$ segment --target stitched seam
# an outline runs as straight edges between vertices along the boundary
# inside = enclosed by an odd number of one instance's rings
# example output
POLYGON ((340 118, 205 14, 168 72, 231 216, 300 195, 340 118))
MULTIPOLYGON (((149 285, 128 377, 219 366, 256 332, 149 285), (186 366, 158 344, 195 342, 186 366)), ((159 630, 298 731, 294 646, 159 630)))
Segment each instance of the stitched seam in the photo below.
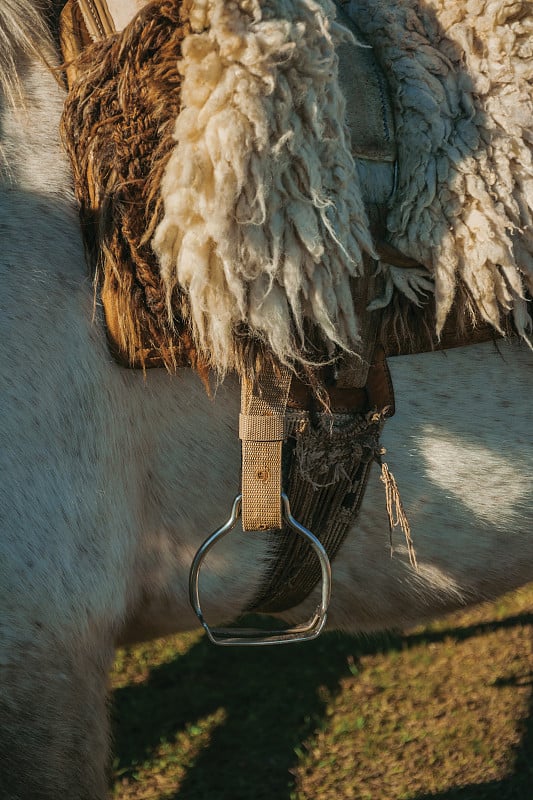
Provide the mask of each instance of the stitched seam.
POLYGON ((87 3, 87 8, 101 36, 104 37, 105 33, 104 28, 102 24, 100 16, 97 11, 94 5, 93 0, 85 0, 86 5, 87 3))

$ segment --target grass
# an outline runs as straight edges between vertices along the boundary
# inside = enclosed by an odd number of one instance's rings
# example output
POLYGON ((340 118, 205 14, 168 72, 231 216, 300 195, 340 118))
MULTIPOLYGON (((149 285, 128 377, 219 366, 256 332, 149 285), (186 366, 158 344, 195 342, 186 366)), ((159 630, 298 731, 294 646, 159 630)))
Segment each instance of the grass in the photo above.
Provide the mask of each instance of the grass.
POLYGON ((199 633, 174 637, 120 652, 113 676, 115 733, 114 798, 128 800, 186 800, 424 800, 531 800, 533 793, 533 585, 493 603, 444 618, 430 626, 399 635, 353 638, 332 634, 301 646, 247 650, 215 648, 199 633))

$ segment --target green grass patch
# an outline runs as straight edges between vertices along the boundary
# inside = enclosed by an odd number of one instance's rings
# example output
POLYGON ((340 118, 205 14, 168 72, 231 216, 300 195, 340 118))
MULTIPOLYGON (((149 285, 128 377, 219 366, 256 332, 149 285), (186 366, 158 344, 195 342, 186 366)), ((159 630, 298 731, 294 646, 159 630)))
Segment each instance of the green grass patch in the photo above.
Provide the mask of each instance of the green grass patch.
POLYGON ((121 800, 269 800, 527 800, 533 798, 533 589, 533 585, 497 601, 448 617, 405 634, 358 638, 329 634, 312 643, 291 647, 250 649, 214 648, 199 633, 177 636, 119 652, 113 678, 115 752, 113 794, 121 800))

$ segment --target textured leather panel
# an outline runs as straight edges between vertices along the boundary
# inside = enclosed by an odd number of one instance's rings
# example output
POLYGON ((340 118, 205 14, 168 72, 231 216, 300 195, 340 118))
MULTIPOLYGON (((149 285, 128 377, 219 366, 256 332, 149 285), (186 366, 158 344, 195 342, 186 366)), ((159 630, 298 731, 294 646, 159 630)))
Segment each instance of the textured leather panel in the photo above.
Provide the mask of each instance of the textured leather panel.
POLYGON ((339 60, 339 80, 346 99, 346 118, 348 127, 351 133, 351 143, 354 156, 374 161, 391 162, 396 161, 396 147, 393 114, 386 81, 372 48, 364 45, 364 38, 354 21, 338 6, 338 20, 351 31, 362 46, 354 48, 351 43, 342 43, 337 49, 339 60))

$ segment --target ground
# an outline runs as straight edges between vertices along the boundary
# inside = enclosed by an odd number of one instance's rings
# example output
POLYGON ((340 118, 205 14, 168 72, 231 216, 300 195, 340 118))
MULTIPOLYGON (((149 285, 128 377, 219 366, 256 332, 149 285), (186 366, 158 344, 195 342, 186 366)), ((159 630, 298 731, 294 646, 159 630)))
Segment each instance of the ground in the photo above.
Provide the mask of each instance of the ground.
POLYGON ((435 624, 403 634, 357 639, 331 634, 305 645, 246 650, 214 648, 201 633, 171 638, 119 653, 113 677, 115 730, 114 797, 127 800, 189 800, 441 800, 531 800, 533 774, 533 584, 497 602, 444 618, 435 624))

